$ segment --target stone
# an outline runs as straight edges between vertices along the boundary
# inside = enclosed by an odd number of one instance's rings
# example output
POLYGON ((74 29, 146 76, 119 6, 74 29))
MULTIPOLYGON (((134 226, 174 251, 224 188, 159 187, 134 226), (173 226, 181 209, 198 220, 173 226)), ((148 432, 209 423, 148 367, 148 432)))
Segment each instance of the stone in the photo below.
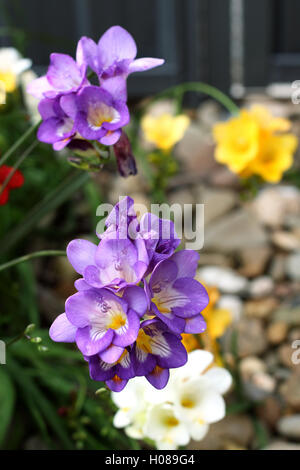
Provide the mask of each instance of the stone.
POLYGON ((197 278, 202 281, 206 284, 210 286, 215 286, 220 290, 225 293, 232 294, 237 294, 243 292, 245 292, 248 286, 248 282, 246 278, 240 276, 233 270, 229 268, 225 268, 217 266, 208 266, 199 269, 197 273, 197 278))
POLYGON ((272 253, 272 252, 268 245, 254 248, 246 248, 242 251, 240 255, 241 259, 241 266, 238 271, 242 275, 250 278, 259 276, 263 273, 272 253))
POLYGON ((216 102, 212 100, 208 100, 206 101, 200 105, 197 111, 197 118, 200 124, 204 126, 209 130, 210 130, 215 123, 220 120, 220 111, 219 104, 216 102))
POLYGON ((280 363, 287 367, 291 369, 295 368, 298 365, 293 363, 292 358, 292 357, 294 350, 291 345, 291 343, 289 344, 284 344, 279 347, 278 352, 278 356, 280 363))
POLYGON ((220 253, 209 253, 203 252, 201 251, 200 253, 199 266, 203 266, 212 265, 224 267, 232 267, 233 263, 233 261, 231 257, 220 253))
POLYGON ((283 225, 286 217, 290 214, 300 214, 300 192, 295 188, 291 186, 278 186, 275 188, 267 188, 261 191, 257 197, 251 205, 251 209, 254 213, 259 221, 265 225, 273 228, 277 228, 283 225))
POLYGON ((227 415, 224 419, 217 423, 211 425, 209 431, 202 441, 197 442, 193 441, 186 448, 196 450, 220 450, 228 448, 232 443, 243 448, 248 448, 250 445, 254 437, 254 427, 252 421, 247 415, 241 414, 234 414, 230 415, 227 415))
POLYGON ((237 195, 234 191, 223 189, 212 189, 199 186, 196 192, 197 202, 198 203, 204 204, 204 214, 205 228, 214 220, 227 213, 237 204, 237 195))
POLYGON ((286 437, 296 440, 300 441, 300 414, 294 414, 296 415, 287 416, 283 416, 279 421, 277 425, 277 429, 280 434, 286 437))
POLYGON ((268 341, 272 344, 279 344, 283 341, 284 341, 287 335, 288 329, 287 324, 284 322, 272 322, 268 327, 267 331, 267 335, 268 341))
POLYGON ((209 176, 209 180, 212 186, 214 186, 222 188, 236 189, 240 189, 240 180, 238 176, 234 173, 230 171, 227 167, 219 165, 209 176))
POLYGON ((255 402, 264 400, 267 396, 274 392, 276 385, 276 380, 270 375, 262 371, 261 372, 257 372, 252 375, 250 379, 243 381, 243 387, 245 395, 251 400, 255 402))
POLYGON ((251 282, 249 286, 249 292, 251 297, 256 298, 260 298, 265 297, 272 293, 272 292, 274 288, 274 284, 273 279, 267 276, 261 276, 252 281, 251 282))
POLYGON ((262 450, 273 450, 271 451, 278 450, 283 450, 287 451, 292 450, 300 450, 300 444, 296 444, 280 440, 274 440, 267 446, 262 450))
POLYGON ((288 405, 289 405, 296 411, 300 411, 300 372, 299 367, 295 369, 295 371, 291 375, 287 381, 281 386, 280 391, 282 395, 285 399, 288 405))
POLYGON ((271 238, 273 243, 279 248, 280 248, 287 251, 292 251, 299 250, 300 248, 300 239, 292 233, 291 232, 283 231, 277 231, 273 233, 271 238))
POLYGON ((274 321, 282 321, 287 323, 287 325, 292 326, 300 326, 300 306, 292 307, 294 306, 285 306, 287 307, 282 307, 275 311, 273 317, 274 321))
POLYGON ((207 230, 205 232, 205 241, 204 245, 205 249, 220 251, 223 253, 230 253, 244 250, 245 248, 266 246, 268 239, 266 231, 263 228, 249 212, 243 209, 238 209, 211 223, 207 230))
POLYGON ((213 169, 217 167, 217 163, 214 158, 214 149, 215 147, 213 142, 207 131, 200 126, 194 123, 192 123, 186 131, 183 138, 176 146, 174 152, 175 157, 182 163, 187 172, 189 172, 199 176, 207 176, 213 169))
POLYGON ((269 317, 272 312, 276 309, 278 305, 278 301, 273 297, 265 297, 267 298, 260 299, 256 299, 250 300, 246 302, 244 307, 245 309, 245 314, 250 317, 260 318, 263 319, 269 317))
POLYGON ((268 345, 263 326, 260 320, 253 318, 247 318, 245 317, 228 329, 224 336, 224 348, 226 352, 232 352, 233 334, 235 335, 237 342, 237 353, 240 358, 251 356, 258 356, 262 354, 266 351, 268 345))
POLYGON ((289 277, 291 279, 296 281, 300 281, 300 251, 299 251, 288 256, 287 260, 286 261, 286 273, 289 277))
POLYGON ((286 255, 282 254, 276 254, 272 261, 270 269, 270 275, 275 282, 281 281, 284 279, 286 270, 286 255))
POLYGON ((244 380, 250 380, 253 375, 260 372, 265 372, 266 368, 265 364, 262 360, 255 356, 249 356, 247 357, 242 359, 240 362, 239 366, 241 375, 244 380))
POLYGON ((271 395, 266 397, 262 404, 257 407, 256 410, 258 417, 269 427, 274 429, 281 415, 282 407, 279 399, 271 395))

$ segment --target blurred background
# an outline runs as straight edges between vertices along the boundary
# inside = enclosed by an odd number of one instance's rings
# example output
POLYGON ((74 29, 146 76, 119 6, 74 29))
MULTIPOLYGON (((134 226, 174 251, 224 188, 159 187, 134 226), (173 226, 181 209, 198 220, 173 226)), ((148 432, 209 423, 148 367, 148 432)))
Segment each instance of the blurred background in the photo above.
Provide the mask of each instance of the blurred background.
MULTIPOLYGON (((128 80, 132 122, 128 129, 139 171, 137 176, 124 179, 117 175, 113 161, 100 172, 91 174, 70 168, 65 152, 53 152, 50 146, 41 143, 20 166, 26 180, 23 188, 13 191, 8 204, 0 207, 0 251, 1 263, 30 252, 52 249, 64 250, 71 238, 84 238, 95 241, 96 209, 101 202, 116 203, 120 195, 128 195, 149 208, 152 201, 186 204, 205 203, 205 240, 197 276, 210 289, 211 303, 208 312, 217 328, 211 327, 203 341, 203 346, 215 354, 217 363, 229 369, 234 377, 234 386, 227 398, 227 417, 213 425, 204 440, 189 444, 192 449, 300 449, 300 365, 292 361, 293 343, 300 340, 300 206, 299 149, 295 153, 294 164, 286 180, 275 184, 262 183, 244 184, 240 177, 215 160, 214 124, 230 118, 229 112, 217 102, 197 92, 186 92, 181 110, 190 120, 183 137, 175 142, 167 160, 141 129, 141 118, 146 114, 153 116, 176 113, 176 92, 153 99, 153 95, 185 82, 207 82, 227 94, 241 107, 262 104, 275 116, 290 120, 293 134, 300 137, 300 105, 292 102, 292 83, 300 78, 300 37, 299 32, 300 2, 296 0, 112 0, 50 0, 0 0, 0 47, 14 46, 23 56, 32 59, 32 70, 39 76, 46 72, 51 51, 74 54, 78 39, 85 34, 97 41, 108 27, 118 24, 130 31, 138 44, 138 56, 165 57, 166 65, 142 74, 135 74, 128 80)), ((47 330, 56 316, 64 311, 65 298, 74 293, 74 281, 77 275, 64 257, 36 259, 0 272, 0 338, 12 340, 30 324, 37 325, 27 337, 15 342, 7 351, 7 364, 0 367, 0 447, 14 449, 76 448, 97 449, 137 449, 153 445, 133 440, 112 425, 115 409, 108 392, 95 397, 95 391, 102 386, 89 380, 87 369, 74 348, 50 342, 47 330)), ((2 155, 34 121, 32 110, 36 104, 27 105, 24 90, 14 93, 0 113, 0 151, 2 155)), ((200 346, 191 342, 190 350, 200 346)))

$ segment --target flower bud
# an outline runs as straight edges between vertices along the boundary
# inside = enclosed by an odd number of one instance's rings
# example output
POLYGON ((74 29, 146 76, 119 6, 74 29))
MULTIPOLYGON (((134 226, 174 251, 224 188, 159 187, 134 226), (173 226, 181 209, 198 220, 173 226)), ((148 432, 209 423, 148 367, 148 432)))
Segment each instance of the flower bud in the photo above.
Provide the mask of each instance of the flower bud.
POLYGON ((113 147, 117 162, 118 170, 121 176, 126 177, 137 174, 137 171, 135 159, 132 153, 132 150, 130 142, 126 134, 123 131, 120 138, 113 147))

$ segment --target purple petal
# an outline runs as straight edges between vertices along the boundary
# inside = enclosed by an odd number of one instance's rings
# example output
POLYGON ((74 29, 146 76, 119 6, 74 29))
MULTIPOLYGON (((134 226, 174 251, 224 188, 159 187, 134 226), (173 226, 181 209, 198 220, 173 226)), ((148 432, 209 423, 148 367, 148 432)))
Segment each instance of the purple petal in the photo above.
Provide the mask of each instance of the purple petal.
POLYGON ((186 322, 184 332, 187 333, 194 334, 198 334, 204 332, 206 329, 206 323, 202 315, 200 314, 183 320, 186 322))
POLYGON ((53 144, 53 148, 55 151, 59 151, 66 147, 69 143, 71 140, 71 138, 66 138, 62 141, 56 142, 53 144))
POLYGON ((70 242, 67 247, 67 256, 69 261, 73 267, 79 274, 83 275, 84 271, 87 266, 95 264, 95 257, 97 246, 91 242, 87 240, 77 239, 70 242))
POLYGON ((69 297, 66 302, 66 314, 70 322, 80 328, 84 328, 90 324, 90 319, 97 316, 97 315, 101 315, 101 303, 103 302, 103 298, 101 294, 102 291, 99 292, 93 289, 81 291, 69 297))
POLYGON ((127 102, 127 89, 126 80, 122 77, 117 76, 108 79, 104 81, 102 85, 101 84, 102 89, 106 90, 114 99, 114 100, 127 102))
POLYGON ((82 37, 79 41, 77 47, 76 56, 76 60, 79 65, 83 65, 84 64, 90 67, 95 73, 99 72, 98 57, 98 47, 96 43, 90 38, 86 37, 82 37))
POLYGON ((136 345, 135 348, 131 354, 133 364, 134 372, 136 376, 145 376, 151 372, 152 372, 154 368, 156 365, 156 358, 151 354, 141 351, 140 352, 136 345))
POLYGON ((172 284, 177 277, 178 268, 175 263, 169 260, 165 260, 156 266, 153 272, 149 283, 150 287, 153 292, 159 292, 164 286, 168 284, 172 284))
POLYGON ((158 389, 162 389, 167 385, 169 378, 169 370, 167 369, 163 369, 158 366, 156 366, 152 372, 150 374, 146 375, 146 379, 150 382, 151 385, 158 389))
POLYGON ((151 313, 155 314, 161 321, 167 325, 170 330, 171 331, 175 333, 181 333, 184 331, 185 325, 185 319, 179 317, 172 313, 168 314, 161 313, 154 304, 151 304, 151 313))
POLYGON ((105 381, 114 377, 115 373, 115 366, 108 364, 101 360, 102 359, 98 356, 100 355, 96 355, 88 358, 87 357, 89 365, 90 376, 93 380, 100 381, 105 381))
POLYGON ((192 250, 182 250, 173 254, 169 259, 175 262, 178 269, 177 278, 191 277, 192 278, 195 276, 198 264, 199 259, 199 255, 196 251, 192 250))
POLYGON ((69 343, 75 342, 75 338, 77 327, 72 324, 67 318, 66 314, 64 313, 56 318, 50 328, 49 333, 51 339, 56 342, 65 342, 69 343))
POLYGON ((84 76, 81 72, 80 69, 76 63, 73 58, 65 54, 52 53, 50 57, 50 64, 47 75, 47 78, 50 84, 55 88, 60 91, 70 91, 78 89, 82 83, 84 76))
MULTIPOLYGON (((89 267, 88 265, 84 271, 84 279, 87 284, 91 287, 97 288, 101 288, 105 286, 103 284, 100 280, 100 271, 98 267, 90 265, 89 267)), ((117 284, 117 279, 116 282, 117 284)))
POLYGON ((110 344, 110 346, 99 354, 100 358, 105 362, 109 364, 110 364, 114 363, 118 361, 122 355, 124 351, 124 348, 110 344))
POLYGON ((129 66, 129 73, 140 72, 142 72, 156 67, 161 65, 165 63, 164 59, 155 58, 151 58, 145 57, 147 58, 142 58, 134 60, 129 66))
POLYGON ((53 91, 53 87, 50 84, 46 76, 43 76, 31 82, 27 87, 27 92, 35 97, 39 99, 43 99, 45 97, 45 93, 53 91))
POLYGON ((38 130, 37 137, 41 142, 50 143, 54 143, 62 139, 59 135, 59 130, 63 125, 64 124, 62 120, 61 119, 56 117, 52 117, 42 122, 38 130))
POLYGON ((80 278, 76 280, 74 284, 75 287, 78 291, 89 290, 91 287, 84 279, 80 278))
POLYGON ((71 94, 63 96, 60 99, 60 105, 65 114, 74 120, 75 120, 77 112, 76 99, 76 95, 75 93, 71 93, 71 94))
POLYGON ((91 327, 87 326, 88 327, 80 328, 78 329, 76 335, 76 342, 77 346, 82 353, 86 356, 91 356, 95 355, 104 350, 108 348, 111 343, 113 336, 113 330, 107 330, 102 337, 98 338, 93 336, 91 327))
POLYGON ((54 108, 54 106, 55 100, 46 98, 41 100, 38 106, 38 108, 39 112, 43 120, 46 120, 52 117, 57 117, 57 114, 54 108))
MULTIPOLYGON (((184 278, 178 279, 174 282, 173 287, 177 292, 188 299, 185 305, 176 306, 172 307, 172 310, 175 314, 185 318, 193 316, 201 312, 207 306, 209 302, 209 298, 206 290, 202 284, 196 280, 192 278, 184 278)), ((181 297, 179 294, 179 298, 181 297)))
POLYGON ((107 132, 104 136, 99 139, 100 143, 104 145, 109 146, 113 145, 120 139, 122 132, 121 130, 117 130, 113 131, 107 131, 107 132))
POLYGON ((106 384, 110 390, 115 392, 119 392, 123 390, 127 384, 128 380, 121 379, 117 376, 116 375, 113 379, 106 381, 106 384))
POLYGON ((128 303, 128 307, 137 313, 140 317, 144 315, 146 313, 148 304, 147 299, 145 293, 141 287, 135 286, 130 286, 126 288, 125 289, 122 298, 128 303))
POLYGON ((187 352, 185 348, 178 337, 170 333, 166 332, 163 336, 167 342, 170 349, 170 355, 156 355, 157 363, 160 367, 165 368, 175 368, 183 366, 187 361, 188 355, 187 357, 187 352))
POLYGON ((98 46, 99 55, 100 59, 100 63, 103 68, 106 68, 113 64, 113 63, 121 61, 125 59, 130 59, 132 60, 136 57, 137 51, 136 43, 130 34, 126 30, 119 26, 113 26, 106 31, 102 36, 99 41, 98 46))

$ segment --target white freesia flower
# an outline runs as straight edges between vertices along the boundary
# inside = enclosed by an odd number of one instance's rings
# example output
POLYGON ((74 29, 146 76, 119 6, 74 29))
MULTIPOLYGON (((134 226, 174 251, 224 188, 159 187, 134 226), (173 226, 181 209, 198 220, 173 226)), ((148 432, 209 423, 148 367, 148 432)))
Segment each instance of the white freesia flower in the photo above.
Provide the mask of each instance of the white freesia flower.
POLYGON ((14 48, 10 47, 6 48, 0 48, 0 84, 3 92, 13 92, 19 83, 18 78, 23 72, 31 67, 32 62, 28 59, 22 58, 21 54, 14 48))
POLYGON ((203 439, 209 429, 209 425, 222 419, 225 415, 225 402, 222 396, 230 388, 232 381, 231 375, 224 368, 211 366, 213 361, 213 356, 209 351, 197 350, 190 353, 186 365, 180 368, 171 370, 169 384, 162 390, 154 390, 144 377, 140 377, 130 380, 126 388, 121 393, 112 393, 113 402, 120 408, 114 419, 114 425, 119 428, 124 427, 127 434, 136 439, 149 438, 154 441, 158 449, 175 449, 179 446, 186 446, 190 439, 199 440, 203 439))
POLYGON ((153 406, 149 412, 147 421, 145 425, 145 435, 156 442, 156 447, 160 450, 168 450, 175 449, 179 446, 184 446, 188 444, 190 438, 188 430, 184 422, 180 420, 173 405, 166 403, 163 403, 153 406))
POLYGON ((35 124, 39 122, 41 118, 40 114, 38 110, 39 99, 33 96, 27 92, 27 86, 36 79, 39 78, 38 77, 33 70, 27 70, 22 74, 20 78, 20 82, 23 94, 25 104, 31 119, 32 124, 35 124))

